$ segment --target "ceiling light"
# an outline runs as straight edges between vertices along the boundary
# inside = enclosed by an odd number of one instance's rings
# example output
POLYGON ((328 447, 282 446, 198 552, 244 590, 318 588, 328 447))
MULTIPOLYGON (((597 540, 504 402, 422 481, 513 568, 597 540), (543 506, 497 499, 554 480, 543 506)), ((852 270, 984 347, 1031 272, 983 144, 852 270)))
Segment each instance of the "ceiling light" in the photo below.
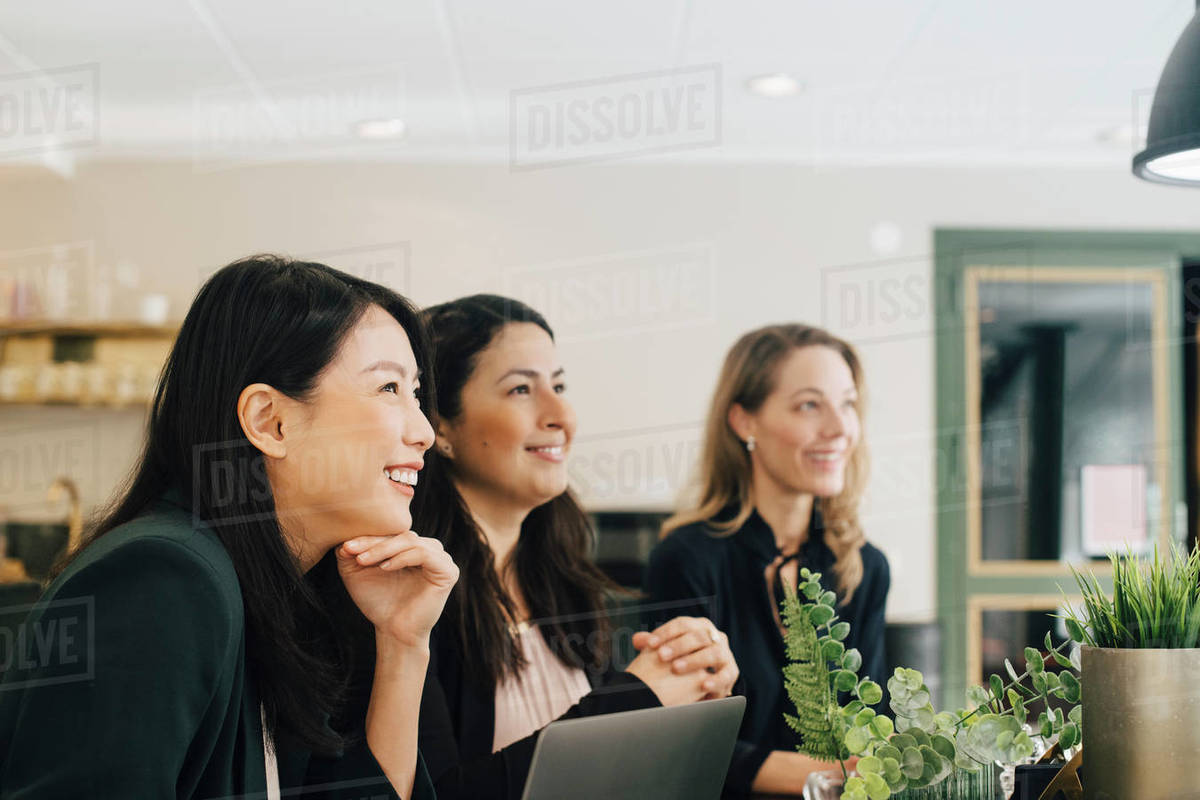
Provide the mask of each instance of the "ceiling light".
POLYGON ((1200 186, 1200 15, 1195 15, 1182 33, 1171 52, 1157 85, 1151 109, 1145 149, 1134 157, 1132 165, 1134 174, 1146 180, 1175 185, 1200 186))
POLYGON ((802 83, 794 77, 788 74, 779 72, 751 77, 746 82, 747 89, 752 93, 766 97, 780 97, 791 96, 799 93, 803 87, 802 83))
POLYGON ((401 118, 385 118, 360 121, 352 126, 354 134, 359 138, 373 140, 382 140, 401 139, 406 135, 406 124, 401 118))

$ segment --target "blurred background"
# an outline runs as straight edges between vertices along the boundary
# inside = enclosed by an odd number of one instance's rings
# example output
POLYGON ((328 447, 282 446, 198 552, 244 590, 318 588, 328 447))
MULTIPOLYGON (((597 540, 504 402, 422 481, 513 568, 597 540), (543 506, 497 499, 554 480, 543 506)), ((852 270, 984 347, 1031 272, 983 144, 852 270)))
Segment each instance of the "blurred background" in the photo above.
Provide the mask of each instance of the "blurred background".
POLYGON ((659 521, 686 486, 699 451, 700 425, 723 353, 742 331, 775 321, 821 324, 857 345, 866 364, 873 475, 864 511, 867 534, 891 559, 893 655, 954 690, 1044 635, 1074 563, 1091 565, 1109 549, 1195 539, 1195 290, 1189 281, 1200 261, 1200 192, 1142 182, 1131 174, 1160 71, 1195 7, 1189 2, 833 3, 687 0, 593 4, 462 0, 351 3, 122 0, 111 4, 50 1, 7 5, 0 13, 0 485, 9 559, 35 580, 78 522, 109 497, 135 459, 157 370, 192 296, 207 276, 232 259, 262 250, 319 260, 392 287, 424 305, 483 290, 513 295, 539 308, 556 329, 581 427, 569 465, 573 484, 600 525, 599 558, 618 579, 635 586, 659 521))

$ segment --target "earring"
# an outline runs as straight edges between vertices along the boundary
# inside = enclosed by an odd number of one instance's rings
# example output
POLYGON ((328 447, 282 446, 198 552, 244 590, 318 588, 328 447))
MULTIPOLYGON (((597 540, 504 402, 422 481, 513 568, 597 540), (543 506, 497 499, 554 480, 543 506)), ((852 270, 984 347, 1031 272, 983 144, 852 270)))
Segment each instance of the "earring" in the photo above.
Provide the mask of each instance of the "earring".
POLYGON ((745 444, 747 452, 754 452, 756 445, 755 437, 752 435, 747 438, 745 444))
POLYGON ((440 449, 443 455, 448 458, 452 457, 452 449, 451 444, 445 443, 440 446, 440 449))

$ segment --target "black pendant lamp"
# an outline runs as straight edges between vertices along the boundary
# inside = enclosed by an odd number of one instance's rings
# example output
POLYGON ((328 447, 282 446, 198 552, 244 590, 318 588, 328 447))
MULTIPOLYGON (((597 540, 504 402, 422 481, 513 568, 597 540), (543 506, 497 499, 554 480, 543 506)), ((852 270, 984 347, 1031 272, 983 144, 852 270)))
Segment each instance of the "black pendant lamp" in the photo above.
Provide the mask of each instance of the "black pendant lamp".
POLYGON ((1164 68, 1156 89, 1150 115, 1145 149, 1134 157, 1132 164, 1134 174, 1149 181, 1186 186, 1200 186, 1200 14, 1196 14, 1179 37, 1164 68))

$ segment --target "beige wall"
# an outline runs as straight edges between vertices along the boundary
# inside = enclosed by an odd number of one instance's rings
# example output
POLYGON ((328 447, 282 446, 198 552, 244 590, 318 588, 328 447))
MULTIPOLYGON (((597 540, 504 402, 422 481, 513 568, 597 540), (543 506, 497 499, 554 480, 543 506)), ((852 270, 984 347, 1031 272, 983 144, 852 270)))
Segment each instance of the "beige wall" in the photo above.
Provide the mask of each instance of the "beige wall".
MULTIPOLYGON (((1200 223, 1200 193, 1140 184, 1126 173, 1037 169, 817 169, 787 165, 629 164, 510 173, 507 167, 351 164, 258 166, 208 173, 185 163, 84 165, 70 181, 42 172, 0 170, 0 248, 5 252, 76 242, 90 243, 94 259, 86 279, 114 286, 113 314, 133 315, 141 293, 165 292, 179 318, 204 275, 239 255, 266 250, 312 255, 391 284, 424 304, 478 291, 508 291, 535 301, 558 329, 581 429, 570 473, 592 507, 664 506, 682 486, 697 447, 697 431, 720 357, 739 332, 770 321, 801 320, 827 324, 860 343, 871 389, 870 428, 876 475, 867 507, 868 534, 891 558, 894 586, 888 609, 893 619, 934 617, 935 491, 933 471, 934 373, 928 281, 934 227, 1181 229, 1200 223), (887 295, 886 279, 904 291, 887 295), (868 317, 868 297, 879 301, 868 317)), ((89 507, 107 496, 135 456, 143 425, 140 412, 0 408, 0 500, 14 515, 45 516, 44 487, 63 470, 79 476, 89 507)))

